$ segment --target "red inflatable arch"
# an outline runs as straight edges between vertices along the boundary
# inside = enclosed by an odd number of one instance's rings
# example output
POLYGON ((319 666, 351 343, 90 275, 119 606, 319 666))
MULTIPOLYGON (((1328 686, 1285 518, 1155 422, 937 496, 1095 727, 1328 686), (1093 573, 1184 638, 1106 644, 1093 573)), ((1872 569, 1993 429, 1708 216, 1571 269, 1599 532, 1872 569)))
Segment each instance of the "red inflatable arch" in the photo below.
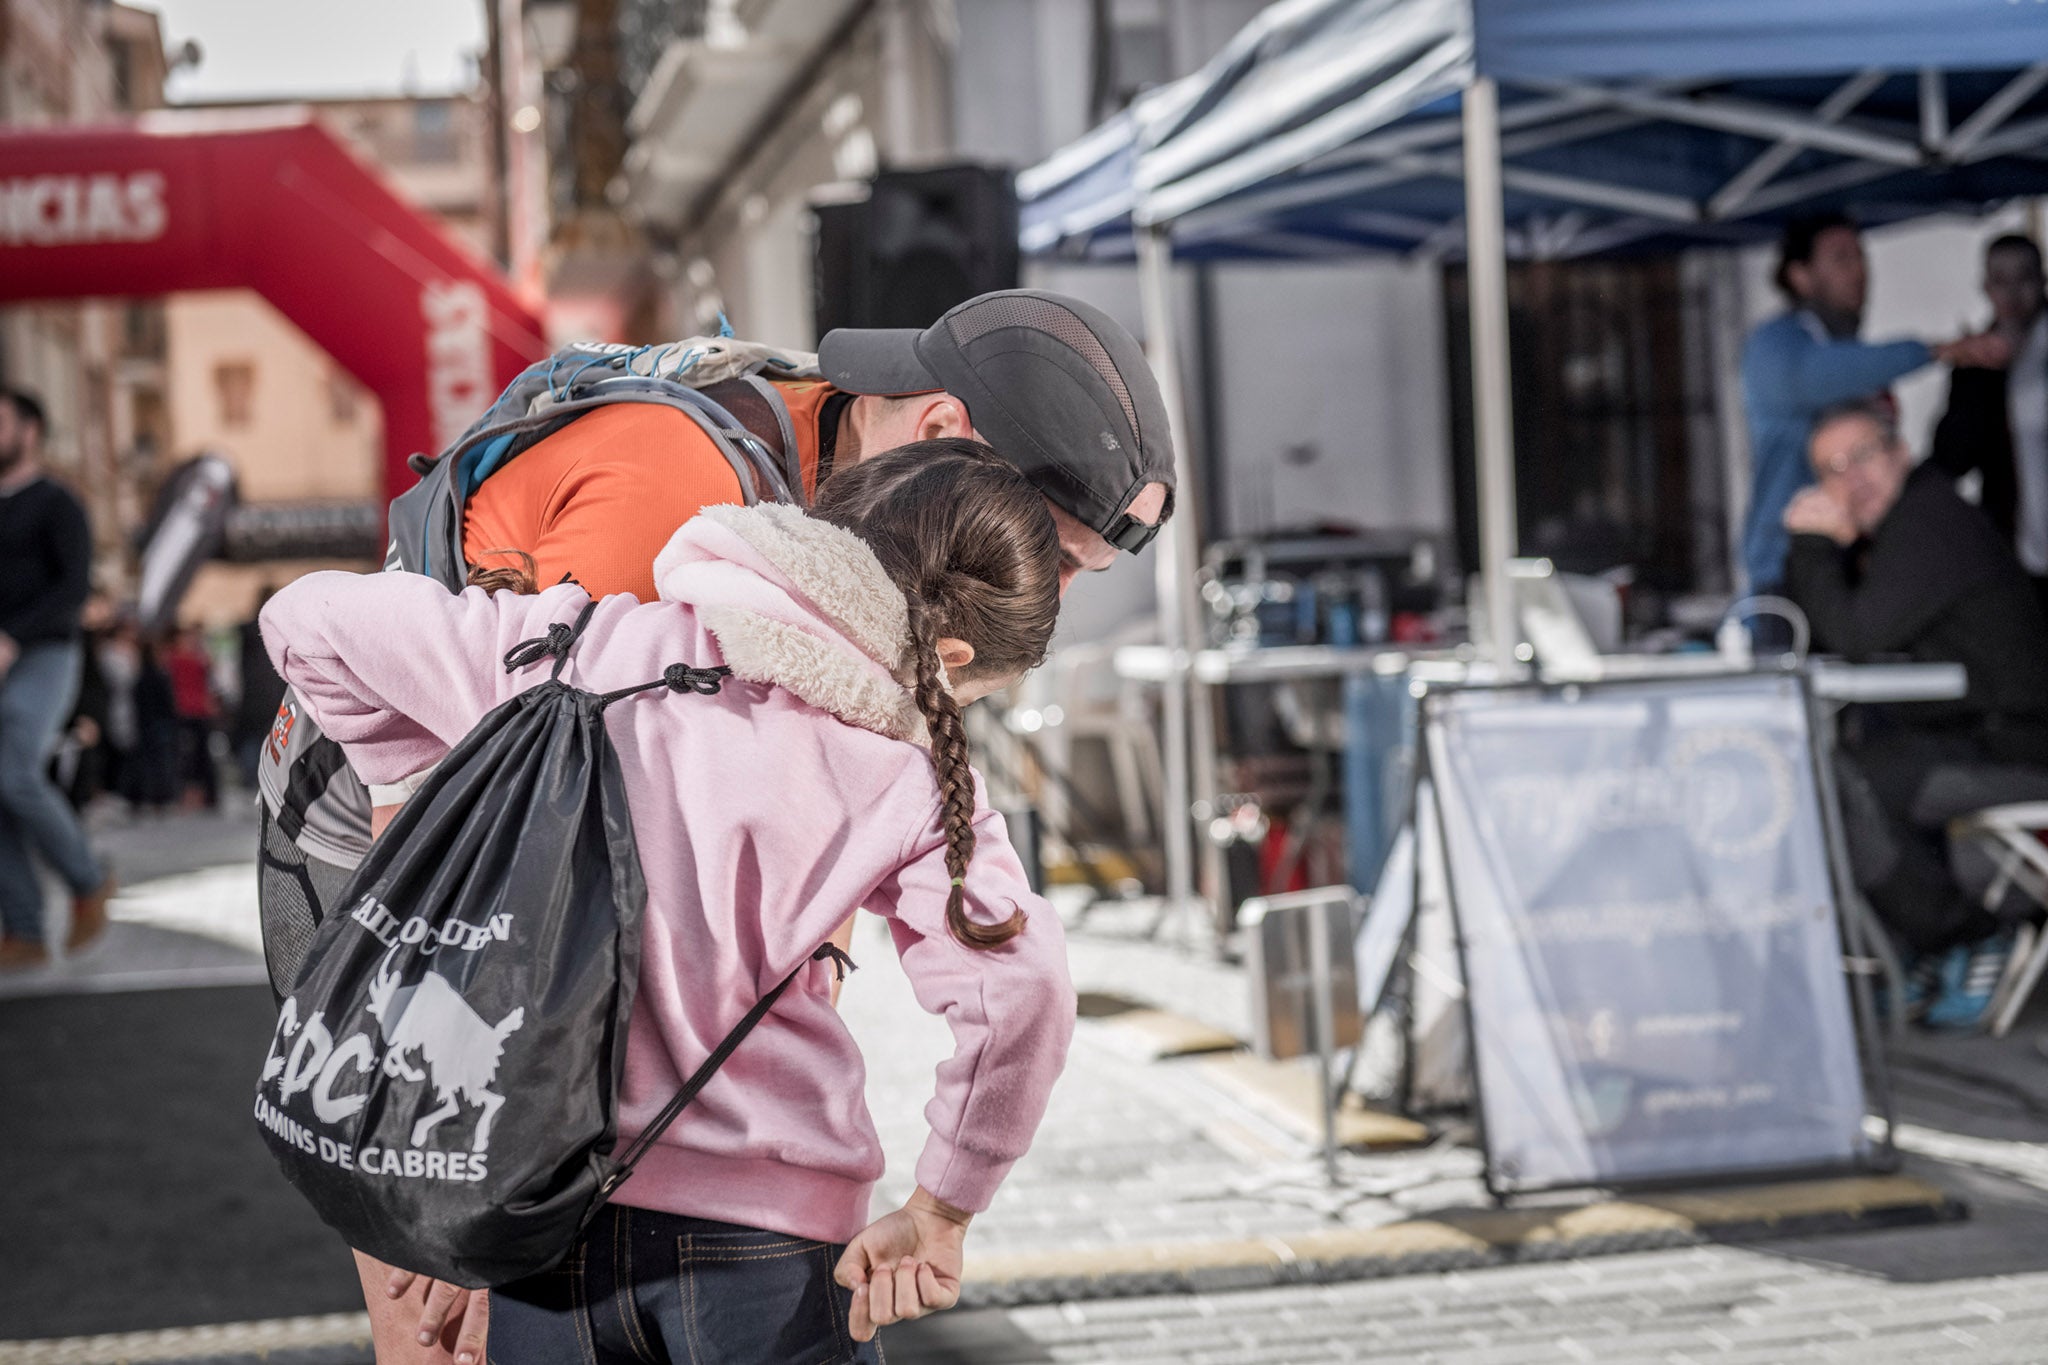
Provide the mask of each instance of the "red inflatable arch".
POLYGON ((387 493, 395 494, 415 481, 404 460, 414 451, 440 449, 472 420, 519 369, 548 352, 539 321, 495 271, 455 244, 301 111, 252 117, 171 111, 118 126, 0 129, 0 303, 100 296, 148 296, 183 290, 248 287, 265 297, 380 399, 384 417, 387 493))

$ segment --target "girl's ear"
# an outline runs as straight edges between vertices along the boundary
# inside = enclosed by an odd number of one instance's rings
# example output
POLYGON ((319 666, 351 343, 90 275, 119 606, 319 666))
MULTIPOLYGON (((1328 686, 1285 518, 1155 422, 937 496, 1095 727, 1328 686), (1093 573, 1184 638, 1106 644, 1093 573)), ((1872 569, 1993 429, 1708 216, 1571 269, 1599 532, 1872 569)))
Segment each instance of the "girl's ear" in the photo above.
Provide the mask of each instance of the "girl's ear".
POLYGON ((971 665, 975 657, 975 651, 972 645, 963 640, 951 637, 942 637, 935 642, 935 649, 940 661, 949 674, 956 674, 971 665))

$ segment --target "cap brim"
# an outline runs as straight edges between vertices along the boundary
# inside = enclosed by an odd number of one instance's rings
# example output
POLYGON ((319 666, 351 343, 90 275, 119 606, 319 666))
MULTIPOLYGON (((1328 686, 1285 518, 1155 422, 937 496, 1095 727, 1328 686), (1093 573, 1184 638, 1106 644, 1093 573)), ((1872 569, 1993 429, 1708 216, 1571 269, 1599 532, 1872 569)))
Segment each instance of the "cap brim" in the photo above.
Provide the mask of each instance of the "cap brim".
POLYGON ((916 329, 846 329, 828 332, 819 346, 819 366, 827 382, 840 390, 857 394, 891 396, 935 391, 945 387, 917 358, 915 346, 921 332, 916 329))

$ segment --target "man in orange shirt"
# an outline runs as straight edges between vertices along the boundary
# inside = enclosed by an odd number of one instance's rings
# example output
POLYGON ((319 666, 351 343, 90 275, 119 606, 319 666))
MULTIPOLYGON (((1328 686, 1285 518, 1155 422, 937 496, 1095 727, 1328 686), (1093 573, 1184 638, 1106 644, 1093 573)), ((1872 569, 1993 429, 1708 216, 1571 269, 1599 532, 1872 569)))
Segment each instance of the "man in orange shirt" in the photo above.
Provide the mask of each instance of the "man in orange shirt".
MULTIPOLYGON (((964 435, 986 441, 1045 493, 1060 532, 1063 589, 1081 572, 1107 569, 1121 549, 1140 549, 1172 511, 1173 451, 1162 398, 1137 342, 1116 322, 1087 303, 1043 291, 1017 290, 984 295, 958 306, 928 329, 842 329, 826 335, 819 351, 825 381, 771 382, 790 419, 786 427, 745 381, 729 381, 706 390, 785 460, 791 435, 806 500, 835 467, 917 440, 964 435)), ((464 546, 470 563, 485 562, 493 550, 517 549, 534 555, 543 585, 569 574, 597 596, 624 591, 651 600, 653 560, 677 528, 705 505, 744 501, 738 475, 689 416, 656 404, 618 403, 585 415, 521 453, 476 488, 465 509, 464 546)))

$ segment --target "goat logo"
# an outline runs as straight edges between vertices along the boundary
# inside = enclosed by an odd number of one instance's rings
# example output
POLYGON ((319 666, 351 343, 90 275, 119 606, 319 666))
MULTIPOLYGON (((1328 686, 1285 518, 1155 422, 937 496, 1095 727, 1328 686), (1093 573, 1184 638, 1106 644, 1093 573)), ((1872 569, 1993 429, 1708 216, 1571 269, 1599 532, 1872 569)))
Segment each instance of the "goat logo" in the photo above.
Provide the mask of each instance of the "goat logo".
POLYGON ((481 1107, 471 1150, 485 1153, 492 1123, 505 1098, 491 1090, 507 1038, 523 1024, 524 1007, 516 1007, 495 1025, 485 1022, 440 974, 427 970, 414 985, 401 986, 389 966, 396 947, 387 953, 369 987, 367 1011, 377 1019, 387 1047, 381 1064, 384 1076, 416 1082, 431 1081, 440 1106, 417 1121, 410 1136, 411 1146, 421 1148, 434 1127, 460 1113, 464 1101, 481 1107), (418 1050, 425 1072, 410 1064, 408 1054, 418 1050))

